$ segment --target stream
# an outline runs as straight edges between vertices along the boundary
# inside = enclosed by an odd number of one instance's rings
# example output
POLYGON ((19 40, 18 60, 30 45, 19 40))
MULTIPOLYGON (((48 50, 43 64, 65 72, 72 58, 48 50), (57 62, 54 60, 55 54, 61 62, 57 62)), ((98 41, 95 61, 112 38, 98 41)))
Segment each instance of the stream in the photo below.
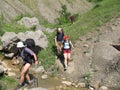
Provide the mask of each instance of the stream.
MULTIPOLYGON (((11 60, 11 59, 4 58, 3 55, 0 55, 0 62, 3 62, 5 64, 5 68, 6 67, 10 70, 11 74, 12 72, 14 76, 7 76, 7 75, 4 77, 0 78, 0 85, 1 85, 2 82, 2 86, 7 88, 4 89, 7 90, 13 90, 13 88, 15 88, 19 81, 20 73, 20 66, 18 65, 12 65, 11 60)), ((62 83, 62 79, 57 77, 53 77, 49 75, 48 74, 48 78, 47 79, 43 79, 41 78, 41 74, 36 74, 32 71, 30 69, 30 75, 33 75, 31 76, 38 78, 35 80, 38 80, 38 86, 37 84, 38 87, 49 88, 50 90, 50 88, 54 88, 64 85, 62 83)), ((67 89, 59 89, 62 90, 87 90, 89 89, 82 88, 76 89, 71 86, 67 87, 67 89)), ((53 90, 58 90, 56 89, 51 89, 53 90)), ((1 86, 0 86, 0 90, 1 90, 1 86)))

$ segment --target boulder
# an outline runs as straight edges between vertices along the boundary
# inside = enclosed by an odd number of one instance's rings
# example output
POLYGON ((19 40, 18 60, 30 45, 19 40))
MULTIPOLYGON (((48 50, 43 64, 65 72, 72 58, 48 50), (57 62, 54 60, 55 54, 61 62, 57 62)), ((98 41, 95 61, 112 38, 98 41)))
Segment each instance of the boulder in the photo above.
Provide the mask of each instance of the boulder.
POLYGON ((98 82, 101 84, 101 83, 109 87, 116 87, 117 84, 119 86, 120 79, 119 74, 119 69, 120 71, 119 67, 120 57, 120 52, 115 48, 107 42, 99 42, 101 43, 96 43, 94 47, 93 54, 92 66, 93 72, 91 80, 92 85, 96 85, 94 84, 98 82))
POLYGON ((37 25, 39 25, 39 20, 35 17, 30 18, 28 17, 24 17, 19 21, 17 22, 22 25, 23 25, 28 28, 31 28, 37 25))
POLYGON ((38 54, 38 53, 42 48, 46 48, 48 45, 48 41, 46 35, 41 31, 39 30, 34 32, 32 31, 28 31, 24 33, 20 32, 21 33, 16 34, 13 32, 6 32, 1 38, 2 43, 3 41, 3 51, 8 54, 5 54, 8 56, 12 54, 10 53, 17 53, 18 49, 16 47, 17 42, 21 41, 25 41, 26 39, 30 38, 34 40, 36 45, 35 50, 36 53, 38 54))

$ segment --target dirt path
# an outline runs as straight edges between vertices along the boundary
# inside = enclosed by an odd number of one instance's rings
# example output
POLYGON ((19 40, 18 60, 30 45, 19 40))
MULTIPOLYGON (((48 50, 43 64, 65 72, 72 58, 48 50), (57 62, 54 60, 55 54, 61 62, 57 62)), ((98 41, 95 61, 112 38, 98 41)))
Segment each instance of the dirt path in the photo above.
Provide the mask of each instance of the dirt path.
MULTIPOLYGON (((113 19, 109 22, 102 26, 98 28, 97 29, 96 31, 92 32, 89 33, 85 35, 80 37, 78 41, 76 42, 74 46, 76 48, 72 49, 71 59, 72 57, 73 61, 69 62, 69 66, 67 71, 63 71, 63 67, 61 67, 61 63, 58 63, 60 67, 61 70, 62 68, 62 72, 63 76, 64 76, 69 79, 75 81, 82 81, 81 78, 82 77, 87 73, 92 71, 90 70, 94 70, 93 69, 91 66, 93 61, 93 54, 94 46, 98 43, 105 43, 103 42, 110 44, 118 44, 120 41, 119 42, 120 36, 119 38, 120 32, 120 18, 115 18, 113 19)), ((96 55, 97 57, 97 52, 96 55)), ((106 55, 105 57, 107 57, 106 55)))

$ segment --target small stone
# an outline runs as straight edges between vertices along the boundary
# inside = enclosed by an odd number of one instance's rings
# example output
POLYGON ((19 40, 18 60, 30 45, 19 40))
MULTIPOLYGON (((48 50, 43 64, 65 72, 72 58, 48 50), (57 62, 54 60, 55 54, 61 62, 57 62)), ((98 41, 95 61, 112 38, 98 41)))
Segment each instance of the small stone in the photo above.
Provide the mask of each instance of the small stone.
POLYGON ((15 76, 17 75, 13 72, 8 72, 8 74, 7 72, 8 76, 15 76))
POLYGON ((62 81, 62 83, 68 86, 72 85, 72 82, 66 81, 62 81))
POLYGON ((85 88, 86 84, 84 83, 78 83, 78 87, 83 88, 85 88))
POLYGON ((107 90, 109 89, 105 86, 101 86, 99 90, 107 90))
POLYGON ((46 75, 42 75, 41 78, 43 79, 47 79, 49 77, 46 75))

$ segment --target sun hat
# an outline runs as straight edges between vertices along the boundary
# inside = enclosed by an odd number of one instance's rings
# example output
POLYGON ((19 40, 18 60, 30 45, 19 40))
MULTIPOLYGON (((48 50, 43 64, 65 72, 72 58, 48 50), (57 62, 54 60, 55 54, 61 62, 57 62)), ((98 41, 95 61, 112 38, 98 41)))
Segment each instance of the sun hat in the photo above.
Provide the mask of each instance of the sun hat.
POLYGON ((17 43, 17 48, 21 48, 26 46, 25 45, 24 46, 23 41, 22 43, 21 41, 17 43))

